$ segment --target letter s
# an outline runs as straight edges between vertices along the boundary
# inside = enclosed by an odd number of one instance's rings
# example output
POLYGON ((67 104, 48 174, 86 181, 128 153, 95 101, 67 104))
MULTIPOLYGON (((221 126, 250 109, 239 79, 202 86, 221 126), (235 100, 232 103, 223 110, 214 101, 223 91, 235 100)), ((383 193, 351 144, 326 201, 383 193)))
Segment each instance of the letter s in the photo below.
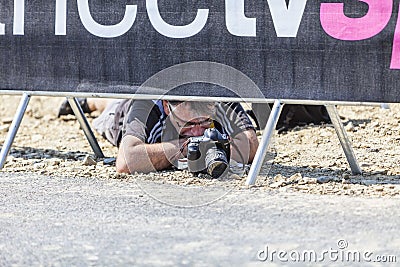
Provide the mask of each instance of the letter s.
POLYGON ((356 41, 370 38, 380 33, 386 26, 391 18, 393 5, 393 0, 358 0, 358 1, 367 3, 369 7, 368 13, 364 17, 358 18, 350 18, 344 15, 344 3, 321 3, 320 18, 322 26, 326 33, 332 37, 341 40, 356 41))
POLYGON ((106 38, 112 38, 120 36, 126 33, 132 26, 135 21, 137 12, 137 5, 127 5, 126 7, 125 14, 123 20, 119 23, 115 25, 102 25, 94 21, 90 13, 89 7, 88 0, 77 0, 79 16, 85 28, 92 34, 99 37, 106 38))
POLYGON ((190 37, 195 35, 203 29, 207 21, 208 17, 208 9, 199 9, 196 16, 195 20, 191 23, 187 25, 183 26, 174 26, 169 24, 164 21, 160 14, 158 7, 158 0, 146 0, 146 6, 148 15, 151 23, 156 30, 158 32, 163 35, 167 37, 174 38, 185 38, 190 37))

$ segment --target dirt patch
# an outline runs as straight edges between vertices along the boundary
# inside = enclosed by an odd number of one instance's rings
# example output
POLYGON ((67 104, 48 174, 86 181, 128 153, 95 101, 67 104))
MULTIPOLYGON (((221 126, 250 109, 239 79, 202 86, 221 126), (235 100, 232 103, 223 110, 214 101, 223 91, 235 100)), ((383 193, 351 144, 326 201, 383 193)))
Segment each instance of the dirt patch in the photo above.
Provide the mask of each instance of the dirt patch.
MULTIPOLYGON (((400 169, 399 165, 400 125, 400 105, 392 104, 388 110, 377 107, 338 107, 348 134, 353 143, 353 147, 364 173, 356 176, 352 175, 332 125, 298 127, 284 134, 276 135, 274 139, 274 151, 276 155, 267 171, 262 174, 253 188, 257 190, 296 191, 313 194, 330 194, 359 196, 400 197, 400 169)), ((40 97, 32 97, 26 113, 5 166, 2 172, 32 172, 47 175, 62 175, 70 177, 116 178, 133 179, 188 186, 203 186, 216 185, 224 187, 244 187, 245 178, 234 175, 224 179, 214 180, 196 176, 185 171, 170 171, 148 174, 123 175, 116 173, 113 158, 117 153, 117 149, 96 134, 99 143, 107 159, 95 159, 92 151, 74 116, 66 116, 61 119, 57 117, 58 107, 64 98, 40 97)), ((0 96, 0 144, 3 144, 20 98, 16 96, 0 96)), ((94 117, 89 117, 90 123, 94 117)))

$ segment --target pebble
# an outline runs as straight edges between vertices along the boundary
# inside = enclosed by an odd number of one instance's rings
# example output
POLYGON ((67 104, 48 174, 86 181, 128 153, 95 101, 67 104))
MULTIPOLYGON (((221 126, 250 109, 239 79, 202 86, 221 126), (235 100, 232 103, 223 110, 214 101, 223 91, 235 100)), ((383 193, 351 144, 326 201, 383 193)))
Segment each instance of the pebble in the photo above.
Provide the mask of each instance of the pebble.
POLYGON ((350 121, 345 127, 346 130, 352 132, 356 129, 355 128, 352 122, 350 121))
POLYGON ((305 177, 303 179, 299 181, 299 184, 316 184, 317 182, 317 178, 313 178, 305 177))
POLYGON ((282 186, 286 185, 286 184, 285 180, 281 180, 277 182, 275 182, 269 185, 269 187, 274 188, 278 188, 282 186))
POLYGON ((91 156, 87 155, 86 155, 82 162, 83 165, 86 166, 96 165, 97 163, 91 156))
POLYGON ((380 192, 384 191, 384 187, 382 186, 377 186, 373 189, 376 189, 374 190, 380 192))
POLYGON ((44 163, 35 163, 34 165, 33 163, 33 168, 36 169, 42 169, 46 167, 46 164, 44 163))
POLYGON ((298 182, 298 181, 302 180, 302 175, 299 173, 297 173, 293 175, 289 178, 289 182, 294 183, 294 182, 298 182))
POLYGON ((115 161, 116 163, 116 158, 114 157, 110 157, 112 158, 105 158, 103 161, 104 164, 107 165, 114 165, 115 161))
POLYGON ((301 190, 309 190, 310 189, 309 186, 305 185, 299 185, 295 186, 296 189, 301 190))
POLYGON ((0 132, 7 132, 9 128, 9 125, 0 125, 0 132))
POLYGON ((59 166, 61 164, 61 160, 59 159, 49 159, 49 166, 59 166))
POLYGON ((7 118, 2 118, 2 123, 7 124, 11 124, 13 120, 13 118, 11 117, 5 117, 7 118))
POLYGON ((275 181, 273 182, 278 182, 286 179, 283 175, 279 174, 275 176, 273 180, 275 181))
POLYGON ((368 186, 376 184, 378 182, 375 180, 364 180, 360 183, 366 186, 368 186))

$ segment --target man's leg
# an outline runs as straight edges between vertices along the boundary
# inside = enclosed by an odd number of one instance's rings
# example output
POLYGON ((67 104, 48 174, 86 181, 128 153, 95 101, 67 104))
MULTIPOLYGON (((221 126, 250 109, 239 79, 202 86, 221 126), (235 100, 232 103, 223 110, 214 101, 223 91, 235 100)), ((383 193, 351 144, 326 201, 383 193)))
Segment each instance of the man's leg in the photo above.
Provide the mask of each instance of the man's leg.
POLYGON ((114 99, 98 98, 89 98, 85 101, 87 101, 88 109, 89 107, 90 112, 97 111, 103 112, 112 101, 114 101, 114 99))
MULTIPOLYGON (((103 112, 106 108, 113 100, 114 99, 96 98, 78 98, 77 100, 83 112, 89 114, 94 111, 98 111, 103 112)), ((58 117, 65 115, 72 115, 74 114, 68 101, 66 99, 61 105, 59 109, 58 117)))

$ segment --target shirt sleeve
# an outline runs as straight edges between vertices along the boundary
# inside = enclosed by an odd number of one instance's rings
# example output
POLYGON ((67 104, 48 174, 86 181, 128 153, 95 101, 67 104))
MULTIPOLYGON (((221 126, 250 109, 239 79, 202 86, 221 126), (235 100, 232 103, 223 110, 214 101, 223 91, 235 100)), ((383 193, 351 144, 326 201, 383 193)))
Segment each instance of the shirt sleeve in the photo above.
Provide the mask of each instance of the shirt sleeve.
POLYGON ((129 135, 134 136, 141 140, 145 143, 148 135, 147 130, 149 126, 148 124, 152 122, 151 118, 154 116, 154 110, 156 107, 152 101, 142 100, 135 100, 137 101, 132 101, 132 103, 125 118, 123 125, 123 131, 122 136, 124 137, 129 135))
POLYGON ((243 108, 239 103, 229 102, 223 102, 217 105, 216 117, 218 122, 222 125, 229 135, 234 136, 243 131, 251 129, 255 131, 255 129, 251 121, 243 108))

